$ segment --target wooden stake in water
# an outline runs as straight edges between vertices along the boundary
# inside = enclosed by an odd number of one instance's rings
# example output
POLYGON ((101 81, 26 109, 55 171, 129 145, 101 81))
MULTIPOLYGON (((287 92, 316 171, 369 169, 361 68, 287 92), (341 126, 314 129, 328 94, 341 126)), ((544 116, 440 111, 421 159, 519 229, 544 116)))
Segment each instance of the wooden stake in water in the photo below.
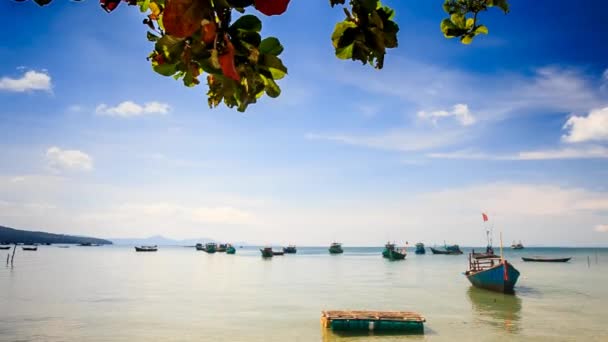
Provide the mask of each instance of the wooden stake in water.
POLYGON ((17 248, 17 244, 15 243, 11 259, 11 267, 13 267, 13 263, 15 254, 17 248))

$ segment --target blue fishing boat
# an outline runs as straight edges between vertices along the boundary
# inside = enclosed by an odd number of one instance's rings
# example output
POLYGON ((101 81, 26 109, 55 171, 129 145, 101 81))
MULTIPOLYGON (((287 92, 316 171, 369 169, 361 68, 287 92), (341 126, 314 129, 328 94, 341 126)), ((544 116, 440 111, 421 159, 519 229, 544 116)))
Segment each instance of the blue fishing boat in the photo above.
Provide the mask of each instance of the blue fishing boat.
MULTIPOLYGON (((464 274, 473 286, 493 291, 504 293, 514 293, 514 287, 521 273, 503 258, 502 235, 500 241, 500 256, 494 254, 492 246, 492 228, 486 228, 487 242, 486 252, 476 253, 473 249, 468 257, 469 264, 469 268, 464 274)), ((488 219, 486 214, 482 214, 485 223, 488 219)))
POLYGON ((503 293, 514 293, 514 287, 521 273, 505 260, 499 257, 497 258, 493 256, 485 257, 473 256, 473 252, 469 256, 469 269, 464 273, 473 286, 503 293))

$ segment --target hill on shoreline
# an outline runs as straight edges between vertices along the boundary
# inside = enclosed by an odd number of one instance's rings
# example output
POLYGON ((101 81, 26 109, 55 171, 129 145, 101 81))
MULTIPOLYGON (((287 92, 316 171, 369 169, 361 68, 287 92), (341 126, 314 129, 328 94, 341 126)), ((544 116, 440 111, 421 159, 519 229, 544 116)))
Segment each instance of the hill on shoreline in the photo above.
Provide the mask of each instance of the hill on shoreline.
POLYGON ((79 244, 83 243, 100 244, 112 244, 112 242, 108 240, 90 237, 56 234, 44 232, 36 231, 21 230, 3 226, 0 226, 0 244, 12 244, 16 243, 31 244, 37 243, 42 244, 48 243, 55 244, 59 243, 62 244, 79 244))

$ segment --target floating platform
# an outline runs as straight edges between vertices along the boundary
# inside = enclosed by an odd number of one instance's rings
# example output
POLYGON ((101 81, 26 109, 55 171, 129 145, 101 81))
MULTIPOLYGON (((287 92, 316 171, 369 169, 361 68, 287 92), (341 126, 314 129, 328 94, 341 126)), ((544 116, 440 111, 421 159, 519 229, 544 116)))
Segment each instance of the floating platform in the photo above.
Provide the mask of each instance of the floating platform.
POLYGON ((322 311, 321 319, 321 323, 324 328, 336 331, 372 331, 391 332, 414 333, 420 334, 425 332, 423 325, 426 320, 422 315, 413 312, 397 311, 322 311))

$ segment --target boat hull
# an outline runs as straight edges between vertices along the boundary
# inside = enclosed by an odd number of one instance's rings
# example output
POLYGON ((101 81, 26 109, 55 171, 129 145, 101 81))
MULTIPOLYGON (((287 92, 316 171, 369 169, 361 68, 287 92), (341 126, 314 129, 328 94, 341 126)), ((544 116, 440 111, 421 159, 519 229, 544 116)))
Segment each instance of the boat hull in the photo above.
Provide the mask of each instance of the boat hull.
POLYGON ((393 250, 385 249, 383 252, 383 257, 388 259, 392 261, 397 260, 401 260, 405 259, 406 255, 405 253, 401 253, 395 250, 393 250))
POLYGON ((294 247, 285 247, 287 248, 283 248, 283 252, 286 254, 295 254, 297 253, 297 249, 294 247))
POLYGON ((572 259, 570 258, 572 257, 562 258, 534 258, 522 257, 522 260, 526 262, 567 262, 572 259))
POLYGON ((232 247, 228 247, 226 250, 226 253, 229 254, 234 254, 236 253, 236 249, 235 248, 231 246, 232 247))
POLYGON ((136 252, 156 252, 157 250, 157 248, 147 248, 135 247, 136 252))
POLYGON ((268 249, 260 249, 261 254, 263 258, 270 258, 274 255, 272 250, 268 249))
POLYGON ((342 248, 340 248, 330 247, 329 249, 329 253, 332 254, 342 254, 343 252, 342 248))
POLYGON ((506 261, 505 262, 485 270, 472 273, 470 272, 464 273, 473 286, 493 291, 504 293, 514 293, 514 287, 521 273, 506 261), (504 271, 506 266, 506 272, 504 271))
POLYGON ((464 253, 461 251, 456 251, 440 250, 430 247, 431 250, 433 254, 453 255, 460 255, 464 253))
POLYGON ((0 246, 0 250, 7 250, 11 249, 12 246, 0 246))

